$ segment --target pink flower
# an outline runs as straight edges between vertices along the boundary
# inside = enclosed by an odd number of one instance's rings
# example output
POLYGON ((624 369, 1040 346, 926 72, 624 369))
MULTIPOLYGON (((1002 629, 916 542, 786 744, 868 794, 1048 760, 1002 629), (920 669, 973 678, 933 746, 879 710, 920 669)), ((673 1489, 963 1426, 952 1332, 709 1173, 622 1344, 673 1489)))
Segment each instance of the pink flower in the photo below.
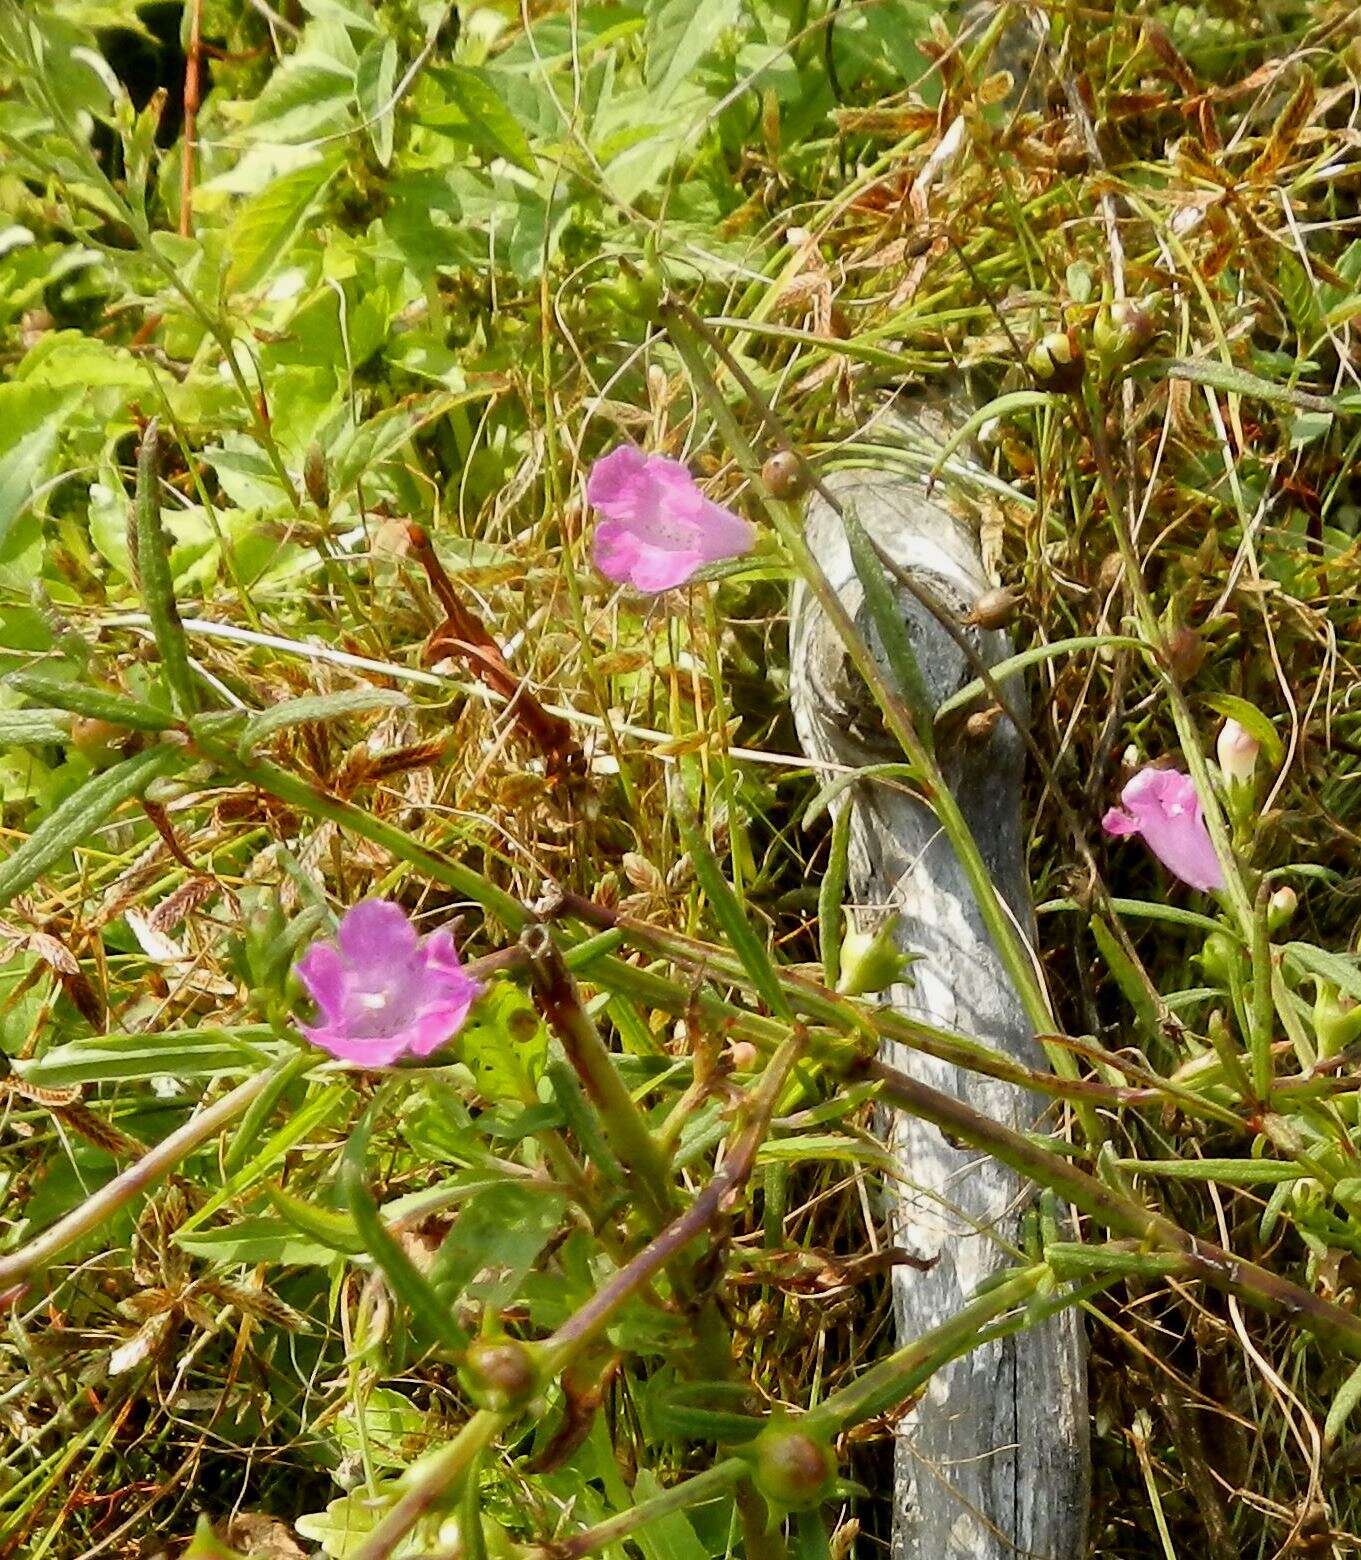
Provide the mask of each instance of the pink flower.
POLYGON ((458 1032, 481 988, 461 967, 450 933, 440 930, 421 941, 401 907, 383 900, 367 900, 352 907, 340 920, 336 942, 315 942, 295 967, 321 1015, 315 1027, 297 1026, 310 1041, 338 1058, 367 1067, 388 1066, 406 1053, 424 1058, 458 1032))
POLYGON ((755 543, 753 526, 705 497, 683 464, 662 456, 647 456, 632 446, 622 445, 595 463, 587 484, 587 499, 602 515, 594 536, 594 562, 602 574, 615 583, 631 585, 641 592, 658 593, 686 583, 704 565, 746 553, 755 543))
POLYGON ((1149 766, 1140 771, 1125 787, 1121 796, 1122 807, 1111 808, 1102 820, 1106 833, 1117 836, 1141 835, 1154 855, 1180 880, 1197 889, 1208 890, 1223 888, 1222 870, 1209 835, 1194 784, 1186 773, 1149 766))

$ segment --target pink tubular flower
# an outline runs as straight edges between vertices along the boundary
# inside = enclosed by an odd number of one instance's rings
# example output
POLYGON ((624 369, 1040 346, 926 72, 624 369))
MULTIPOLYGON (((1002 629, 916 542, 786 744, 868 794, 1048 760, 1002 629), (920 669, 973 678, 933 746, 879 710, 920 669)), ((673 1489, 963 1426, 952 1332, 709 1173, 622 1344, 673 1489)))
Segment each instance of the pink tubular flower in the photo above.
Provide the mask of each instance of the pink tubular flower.
POLYGON ((461 967, 450 933, 440 930, 421 941, 401 907, 383 900, 367 900, 352 907, 340 920, 336 942, 314 942, 295 968, 320 1012, 317 1026, 297 1026, 311 1042, 341 1059, 367 1067, 388 1066, 406 1053, 424 1058, 458 1032, 481 988, 461 967))
POLYGON ((594 562, 602 574, 615 583, 631 585, 641 592, 658 593, 686 583, 704 565, 744 554, 755 544, 754 527, 704 496, 694 479, 681 463, 662 456, 647 456, 632 446, 622 445, 595 463, 587 483, 587 499, 602 515, 594 536, 594 562))
POLYGON ((1149 766, 1140 771, 1125 787, 1121 796, 1122 806, 1109 809, 1102 821, 1106 833, 1117 836, 1140 835, 1158 860, 1180 880, 1201 891, 1223 888, 1222 870, 1209 835, 1194 784, 1186 773, 1149 766))

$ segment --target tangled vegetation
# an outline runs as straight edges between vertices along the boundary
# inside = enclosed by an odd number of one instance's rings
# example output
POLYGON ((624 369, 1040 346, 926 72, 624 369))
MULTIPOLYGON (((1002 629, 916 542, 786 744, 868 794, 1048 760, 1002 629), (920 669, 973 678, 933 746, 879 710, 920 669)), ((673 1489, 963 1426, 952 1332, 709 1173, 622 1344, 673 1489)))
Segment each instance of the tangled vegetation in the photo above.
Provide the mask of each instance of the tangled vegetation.
MULTIPOLYGON (((1361 385, 1353 330, 1361 308, 1361 16, 1350 0, 953 6, 936 0, 628 0, 590 5, 429 0, 0 0, 0 1095, 0 1558, 120 1557, 254 1555, 813 1556, 885 1549, 892 1429, 935 1366, 992 1333, 1078 1303, 1092 1343, 1093 1553, 1113 1557, 1337 1554, 1361 1550, 1361 1137, 1357 852, 1361 839, 1361 385), (788 713, 787 593, 799 571, 798 488, 844 463, 925 480, 979 527, 1033 691, 1029 858, 1041 928, 1036 965, 1012 949, 1055 1067, 1042 1134, 1012 1135, 872 1060, 886 1036, 996 1072, 1003 1057, 832 989, 843 925, 818 892, 837 847, 788 713), (912 1110, 1078 1211, 1081 1239, 1037 1217, 1032 1247, 952 1328, 898 1350, 888 1309, 890 1160, 872 1132, 876 1108, 912 1110), (296 960, 366 898, 399 904, 422 934, 450 928, 483 995, 447 1049, 367 1072, 306 1046, 296 960), (756 529, 756 547, 665 596, 618 589, 592 569, 588 471, 620 443, 676 457, 756 529), (1100 822, 1136 769, 1171 757, 1200 793, 1225 886, 1196 895, 1100 822), (916 409, 968 393, 956 439, 928 439, 916 409), (1212 759, 1226 718, 1256 747, 1238 782, 1212 759)), ((930 722, 886 671, 874 689, 925 791, 935 772, 930 722)))

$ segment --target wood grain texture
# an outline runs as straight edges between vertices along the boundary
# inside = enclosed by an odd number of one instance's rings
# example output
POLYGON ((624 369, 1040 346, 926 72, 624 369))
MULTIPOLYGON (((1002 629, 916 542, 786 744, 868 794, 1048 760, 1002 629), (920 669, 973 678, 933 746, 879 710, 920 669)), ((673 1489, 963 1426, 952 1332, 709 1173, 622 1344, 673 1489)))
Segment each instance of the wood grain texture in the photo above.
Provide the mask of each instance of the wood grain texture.
MULTIPOLYGON (((895 1560, 1013 1560, 1018 1555, 1070 1560, 1084 1552, 1089 1498, 1085 1358, 1080 1316, 1070 1313, 974 1353, 939 1373, 899 1433, 895 1498, 895 1560)), ((895 986, 888 998, 904 1011, 991 1043, 1035 1067, 1045 1062, 953 852, 928 810, 898 789, 871 782, 854 787, 848 889, 856 924, 872 928, 897 911, 899 946, 918 956, 912 985, 895 986)), ((937 1262, 929 1273, 896 1270, 895 1305, 900 1339, 913 1338, 957 1312, 985 1277, 1007 1264, 1031 1192, 1014 1173, 978 1155, 949 1147, 935 1129, 896 1113, 883 1124, 903 1174, 893 1213, 899 1244, 937 1262)), ((973 532, 906 478, 869 471, 841 471, 827 482, 886 552, 962 617, 987 587, 973 532)), ((809 756, 829 764, 859 766, 901 757, 825 616, 801 585, 791 603, 792 702, 801 740, 809 756)), ((1020 819, 1021 739, 1004 717, 983 741, 968 742, 961 727, 941 737, 942 764, 1016 922, 1032 937, 1033 914, 1024 867, 1020 819)), ((978 1076, 895 1045, 886 1055, 893 1064, 1011 1127, 1028 1130, 1041 1118, 1041 1102, 1011 1085, 978 1076)), ((974 677, 963 653, 915 598, 900 589, 901 607, 929 688, 938 703, 974 677)), ((806 530, 812 549, 882 663, 882 654, 867 619, 840 520, 816 495, 810 502, 806 530)), ((990 665, 1010 652, 1005 633, 969 630, 974 647, 990 665)), ((1014 680, 1005 689, 1017 710, 1025 709, 1024 689, 1014 680)))

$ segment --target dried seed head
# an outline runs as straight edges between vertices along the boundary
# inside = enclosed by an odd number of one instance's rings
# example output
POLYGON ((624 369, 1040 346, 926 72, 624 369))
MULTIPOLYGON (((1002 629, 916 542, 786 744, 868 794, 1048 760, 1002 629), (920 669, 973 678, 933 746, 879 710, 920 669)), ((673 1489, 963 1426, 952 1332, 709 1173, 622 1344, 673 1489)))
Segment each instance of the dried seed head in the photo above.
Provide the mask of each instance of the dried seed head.
POLYGON ((986 630, 998 630, 1009 626, 1015 618, 1019 597, 1015 592, 1005 588, 997 588, 985 592, 976 599, 971 610, 965 619, 966 625, 980 627, 986 630))
POLYGON ((1192 680, 1205 660, 1207 650, 1198 633, 1189 627, 1182 626, 1169 635, 1166 641, 1166 653, 1169 666, 1177 680, 1184 683, 1192 680))
POLYGON ((313 441, 307 449, 304 467, 304 485, 308 496, 317 507, 324 511, 329 508, 330 498, 328 477, 324 452, 318 442, 313 441))
POLYGON ((973 713, 966 720, 964 730, 966 740, 972 743, 981 744, 989 739, 996 727, 1002 712, 1000 706, 993 704, 987 709, 973 713))

